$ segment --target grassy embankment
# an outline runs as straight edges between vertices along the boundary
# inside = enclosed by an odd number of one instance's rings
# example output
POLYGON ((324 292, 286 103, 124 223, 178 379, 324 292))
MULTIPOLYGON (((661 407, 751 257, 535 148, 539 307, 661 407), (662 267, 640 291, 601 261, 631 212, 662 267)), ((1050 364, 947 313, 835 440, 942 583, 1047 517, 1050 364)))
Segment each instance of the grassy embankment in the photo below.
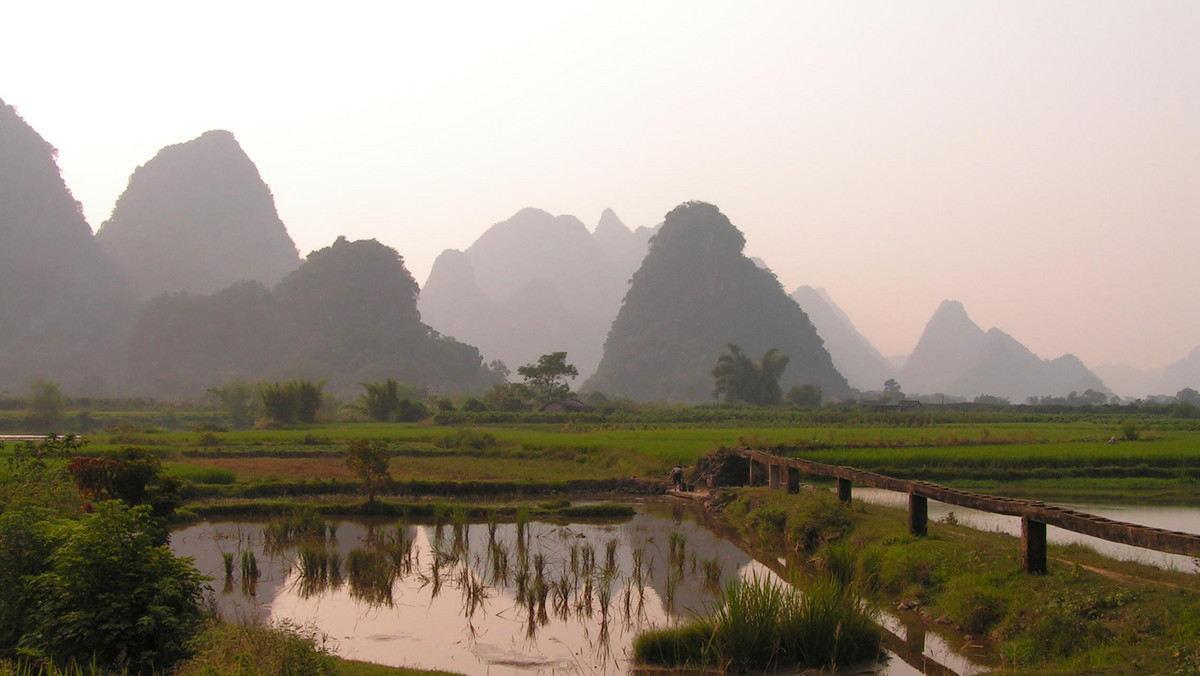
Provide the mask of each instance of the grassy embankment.
POLYGON ((759 489, 741 489, 730 495, 722 510, 722 521, 735 528, 770 561, 775 556, 790 556, 797 566, 814 565, 845 579, 880 606, 904 608, 898 615, 943 633, 947 642, 1002 673, 1041 674, 1200 674, 1200 580, 1194 572, 1177 572, 1108 559, 1080 546, 1051 546, 1049 574, 1034 577, 1021 571, 1018 538, 942 523, 931 524, 927 538, 909 537, 905 512, 863 504, 843 505, 825 491, 807 491, 795 496, 759 489))

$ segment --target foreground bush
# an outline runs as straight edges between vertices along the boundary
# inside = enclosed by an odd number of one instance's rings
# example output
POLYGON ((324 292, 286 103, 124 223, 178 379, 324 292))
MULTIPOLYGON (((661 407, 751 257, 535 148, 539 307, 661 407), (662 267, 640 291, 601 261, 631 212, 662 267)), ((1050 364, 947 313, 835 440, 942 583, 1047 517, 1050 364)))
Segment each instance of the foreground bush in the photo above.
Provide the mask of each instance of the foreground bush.
POLYGON ((22 584, 6 591, 0 606, 27 611, 20 631, 7 632, 4 651, 42 657, 57 664, 97 664, 138 673, 160 672, 187 654, 187 644, 202 622, 201 602, 205 579, 185 560, 176 558, 166 544, 156 536, 161 527, 152 519, 150 507, 125 508, 119 501, 102 502, 98 513, 79 519, 58 519, 35 523, 31 533, 40 556, 31 559, 22 552, 4 551, 3 558, 23 567, 22 584))

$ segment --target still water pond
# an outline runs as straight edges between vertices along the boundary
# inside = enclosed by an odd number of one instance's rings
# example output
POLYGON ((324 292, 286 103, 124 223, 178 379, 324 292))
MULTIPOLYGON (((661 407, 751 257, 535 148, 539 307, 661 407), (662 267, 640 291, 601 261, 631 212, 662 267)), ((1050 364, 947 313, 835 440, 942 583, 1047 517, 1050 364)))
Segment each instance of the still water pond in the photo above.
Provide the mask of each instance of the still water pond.
MULTIPOLYGON (((174 532, 171 545, 179 555, 194 557, 199 570, 212 578, 219 605, 227 619, 285 620, 314 627, 330 637, 330 645, 340 656, 384 664, 446 670, 472 675, 585 674, 625 674, 630 670, 629 653, 634 636, 649 628, 675 625, 711 609, 727 581, 752 576, 773 577, 777 562, 764 565, 699 523, 677 505, 652 500, 638 504, 634 518, 617 524, 531 522, 520 528, 514 523, 422 524, 359 520, 335 522, 332 535, 280 543, 263 522, 205 522, 174 532), (259 577, 243 575, 242 561, 253 557, 259 577), (228 557, 233 574, 225 574, 228 557)), ((940 673, 974 674, 981 670, 953 652, 935 636, 921 635, 916 655, 950 668, 940 673)), ((879 673, 895 675, 922 673, 893 654, 879 673)), ((894 618, 884 618, 891 631, 903 640, 906 627, 894 618)))

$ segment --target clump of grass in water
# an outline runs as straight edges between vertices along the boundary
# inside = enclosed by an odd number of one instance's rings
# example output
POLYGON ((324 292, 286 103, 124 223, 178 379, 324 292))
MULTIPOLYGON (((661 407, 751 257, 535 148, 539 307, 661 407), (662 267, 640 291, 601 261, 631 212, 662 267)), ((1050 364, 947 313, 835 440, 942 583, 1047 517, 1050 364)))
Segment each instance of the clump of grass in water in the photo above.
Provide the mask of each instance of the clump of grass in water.
POLYGON ((346 568, 351 598, 362 601, 372 606, 391 606, 393 602, 392 588, 395 577, 394 569, 388 563, 382 554, 372 552, 359 548, 351 550, 346 560, 346 568))
POLYGON ((641 663, 671 666, 717 665, 723 670, 746 671, 776 667, 784 656, 792 657, 802 666, 829 669, 878 656, 883 636, 875 621, 874 612, 861 602, 852 588, 840 585, 836 580, 824 578, 812 583, 802 596, 793 586, 753 577, 750 581, 734 582, 725 587, 722 603, 713 615, 674 629, 646 632, 636 637, 633 648, 635 660, 641 663))
POLYGON ((498 508, 492 507, 486 510, 487 529, 489 541, 489 545, 495 543, 495 537, 498 526, 500 513, 498 508))
POLYGON ((878 656, 882 640, 882 631, 876 623, 877 613, 862 602, 853 588, 841 585, 836 579, 822 578, 810 585, 801 596, 793 595, 789 600, 789 607, 781 622, 781 634, 784 650, 803 664, 833 670, 848 664, 878 656))
POLYGON ((251 551, 246 550, 241 553, 240 564, 240 571, 243 579, 256 579, 260 576, 260 572, 255 554, 251 551))
POLYGON ((234 561, 234 554, 231 552, 223 552, 221 553, 225 577, 227 581, 231 579, 233 575, 234 561))
POLYGON ((705 560, 702 565, 704 580, 702 585, 705 590, 716 593, 721 590, 721 579, 723 571, 723 564, 719 559, 714 557, 713 559, 705 560))
POLYGON ((413 565, 413 554, 414 540, 407 535, 407 526, 402 523, 396 525, 393 531, 388 534, 384 547, 392 566, 403 574, 411 572, 413 565))
POLYGON ((510 576, 509 567, 509 550, 502 544, 493 542, 490 546, 491 561, 492 583, 496 585, 507 585, 510 576))
POLYGON ((645 546, 639 546, 634 548, 632 552, 633 568, 631 575, 632 579, 641 587, 644 581, 643 572, 643 566, 645 554, 645 546))

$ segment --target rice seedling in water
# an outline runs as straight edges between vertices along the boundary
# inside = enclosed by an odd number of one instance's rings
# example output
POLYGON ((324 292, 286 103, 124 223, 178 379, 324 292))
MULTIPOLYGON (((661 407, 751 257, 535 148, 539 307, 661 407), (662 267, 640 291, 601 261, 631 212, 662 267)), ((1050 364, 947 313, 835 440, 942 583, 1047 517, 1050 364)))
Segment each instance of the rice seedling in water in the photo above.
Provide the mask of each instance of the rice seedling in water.
POLYGON ((299 552, 299 571, 303 580, 322 581, 327 579, 329 570, 328 554, 324 546, 319 546, 310 544, 302 547, 299 552))
POLYGON ((487 528, 489 543, 494 543, 500 515, 498 508, 490 507, 486 511, 487 528))
POLYGON ((603 575, 600 580, 597 587, 597 600, 602 619, 602 622, 606 623, 612 599, 612 577, 608 575, 603 575))
POLYGON ((241 553, 240 564, 240 571, 243 579, 256 579, 260 576, 260 572, 255 554, 251 551, 247 550, 241 553))
POLYGON ((633 568, 631 576, 640 587, 643 583, 643 566, 645 554, 645 550, 644 546, 639 546, 634 548, 632 552, 633 568))
POLYGON ((568 571, 564 571, 563 575, 552 583, 553 605, 557 615, 562 619, 566 619, 569 613, 570 605, 570 598, 573 587, 571 577, 568 571))
POLYGON ((233 575, 234 559, 234 554, 231 552, 221 552, 223 567, 226 580, 231 579, 233 575))
POLYGON ((459 506, 455 506, 452 510, 451 516, 452 520, 453 543, 456 550, 465 552, 468 546, 469 540, 469 525, 467 522, 467 511, 465 507, 459 506))
POLYGON ((589 578, 593 573, 595 568, 595 551, 590 543, 585 543, 581 549, 581 561, 580 574, 589 578))
POLYGON ((723 563, 716 557, 703 561, 703 572, 704 578, 702 586, 704 590, 714 593, 721 591, 721 578, 723 571, 723 563))
POLYGON ((611 539, 606 542, 604 573, 607 576, 614 574, 617 568, 616 559, 616 554, 618 543, 616 539, 611 539))
POLYGON ((492 542, 490 546, 491 560, 491 576, 492 584, 497 585, 507 585, 509 578, 509 550, 501 543, 496 543, 492 542))
POLYGON ((327 559, 329 582, 330 587, 335 589, 341 586, 342 580, 341 574, 342 558, 341 553, 336 550, 330 550, 327 555, 327 559))
POLYGON ((523 504, 517 507, 517 513, 516 517, 517 523, 517 546, 524 547, 524 540, 529 529, 529 508, 523 504))
POLYGON ((669 612, 674 612, 674 600, 678 579, 671 571, 668 571, 665 582, 664 597, 664 607, 669 612))
POLYGON ((488 596, 488 586, 468 567, 464 567, 460 579, 460 588, 462 595, 464 616, 470 618, 482 606, 483 602, 488 596))
POLYGON ((253 552, 248 550, 242 552, 240 562, 241 578, 241 586, 243 595, 248 596, 252 596, 256 595, 257 584, 260 573, 256 558, 253 552))
POLYGON ((389 565, 384 555, 355 547, 349 554, 346 560, 347 576, 351 598, 361 601, 370 606, 391 606, 393 602, 393 585, 395 577, 394 569, 389 565))
POLYGON ((534 573, 534 578, 535 582, 544 582, 545 555, 540 551, 535 554, 533 561, 534 573))
POLYGON ((397 525, 387 538, 384 547, 392 566, 402 573, 407 574, 411 572, 413 565, 413 554, 414 540, 408 536, 407 529, 404 525, 397 525))

